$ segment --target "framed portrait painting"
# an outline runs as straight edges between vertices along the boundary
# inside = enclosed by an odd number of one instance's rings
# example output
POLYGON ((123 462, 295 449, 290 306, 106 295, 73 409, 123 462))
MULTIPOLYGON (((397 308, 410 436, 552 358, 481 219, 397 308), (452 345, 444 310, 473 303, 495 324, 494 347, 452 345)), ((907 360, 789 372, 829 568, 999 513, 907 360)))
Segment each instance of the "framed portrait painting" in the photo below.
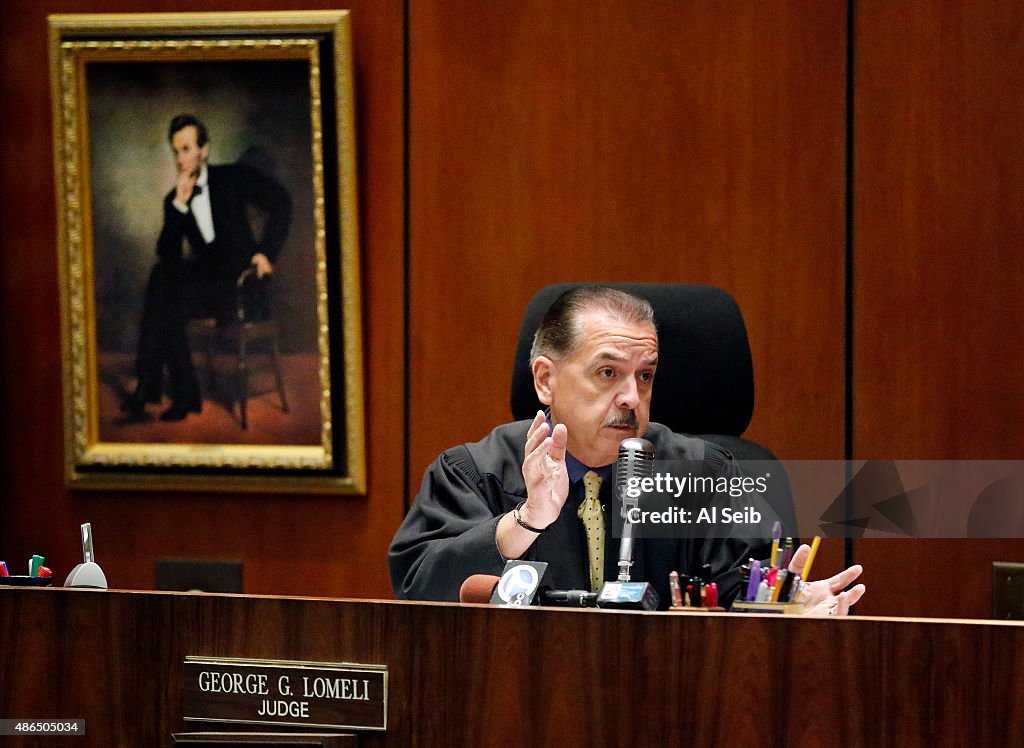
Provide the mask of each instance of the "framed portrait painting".
POLYGON ((62 320, 66 474, 72 487, 341 492, 365 491, 362 355, 351 44, 347 11, 93 15, 56 15, 49 18, 62 320))

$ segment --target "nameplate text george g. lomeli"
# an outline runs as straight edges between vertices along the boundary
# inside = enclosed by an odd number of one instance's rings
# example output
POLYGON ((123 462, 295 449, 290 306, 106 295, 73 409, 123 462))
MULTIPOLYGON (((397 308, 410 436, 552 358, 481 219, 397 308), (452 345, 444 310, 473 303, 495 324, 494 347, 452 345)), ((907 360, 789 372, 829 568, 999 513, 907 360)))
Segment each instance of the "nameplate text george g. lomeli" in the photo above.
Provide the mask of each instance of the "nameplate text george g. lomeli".
POLYGON ((292 725, 314 728, 387 730, 387 667, 378 665, 198 657, 190 657, 185 660, 183 678, 183 717, 185 721, 204 722, 292 725))

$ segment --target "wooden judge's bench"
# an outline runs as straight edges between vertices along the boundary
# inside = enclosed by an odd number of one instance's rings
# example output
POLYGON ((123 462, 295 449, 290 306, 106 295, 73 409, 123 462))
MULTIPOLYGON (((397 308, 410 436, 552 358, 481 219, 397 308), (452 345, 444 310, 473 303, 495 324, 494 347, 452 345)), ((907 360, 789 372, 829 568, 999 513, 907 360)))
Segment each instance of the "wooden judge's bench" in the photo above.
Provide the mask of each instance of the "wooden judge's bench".
MULTIPOLYGON (((546 608, 514 609, 469 605, 205 594, 13 588, 0 588, 0 720, 85 719, 85 737, 26 736, 0 738, 2 745, 171 746, 172 736, 203 731, 332 732, 320 729, 187 721, 185 710, 196 710, 194 672, 203 667, 185 659, 355 664, 386 667, 386 730, 360 731, 336 744, 368 746, 589 745, 1024 745, 1024 624, 981 621, 873 618, 813 619, 766 615, 641 613, 546 608)), ((280 682, 272 668, 269 684, 280 682)))

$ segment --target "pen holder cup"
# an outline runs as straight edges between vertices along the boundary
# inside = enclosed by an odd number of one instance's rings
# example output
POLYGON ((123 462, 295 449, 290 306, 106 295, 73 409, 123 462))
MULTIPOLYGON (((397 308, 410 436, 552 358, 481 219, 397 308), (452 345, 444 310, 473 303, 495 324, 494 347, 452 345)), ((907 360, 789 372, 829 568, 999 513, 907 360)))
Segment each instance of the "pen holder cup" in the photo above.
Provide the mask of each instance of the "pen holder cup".
POLYGON ((737 600, 731 605, 730 612, 751 613, 762 613, 792 615, 799 615, 803 613, 804 607, 803 603, 780 603, 764 602, 760 603, 741 601, 737 600))
POLYGON ((38 577, 23 575, 15 575, 13 576, 0 576, 0 585, 17 586, 45 587, 52 585, 52 577, 38 577))

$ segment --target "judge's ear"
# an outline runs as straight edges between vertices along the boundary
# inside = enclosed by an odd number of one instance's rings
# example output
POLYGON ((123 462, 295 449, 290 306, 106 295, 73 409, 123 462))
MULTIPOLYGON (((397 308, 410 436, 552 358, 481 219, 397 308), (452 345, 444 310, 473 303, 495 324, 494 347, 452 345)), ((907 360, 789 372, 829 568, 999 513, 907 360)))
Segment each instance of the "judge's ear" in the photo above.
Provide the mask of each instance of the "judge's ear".
POLYGON ((550 406, 552 402, 552 391, 553 381, 556 377, 554 361, 545 356, 538 356, 532 364, 532 371, 534 380, 534 384, 538 399, 542 404, 550 406))

